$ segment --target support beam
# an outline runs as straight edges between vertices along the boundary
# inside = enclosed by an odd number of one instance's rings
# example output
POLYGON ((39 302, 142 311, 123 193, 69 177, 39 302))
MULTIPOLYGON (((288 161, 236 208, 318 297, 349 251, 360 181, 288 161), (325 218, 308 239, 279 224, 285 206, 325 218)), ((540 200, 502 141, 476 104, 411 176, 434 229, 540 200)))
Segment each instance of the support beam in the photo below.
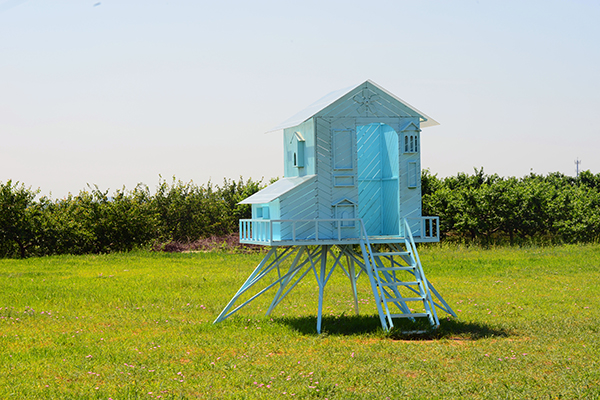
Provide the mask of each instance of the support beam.
POLYGON ((322 246, 320 265, 320 279, 317 275, 317 279, 319 287, 319 301, 318 306, 317 327, 317 331, 320 335, 321 332, 322 314, 324 290, 327 280, 325 276, 326 274, 326 268, 328 249, 328 245, 322 246))
POLYGON ((350 279, 353 296, 354 300, 354 304, 355 312, 358 317, 359 313, 359 307, 357 293, 356 279, 354 261, 353 259, 346 255, 346 259, 348 266, 348 274, 350 279))
POLYGON ((266 313, 266 315, 270 315, 273 310, 279 302, 282 295, 286 287, 293 278, 298 271, 299 270, 298 263, 300 260, 306 249, 306 246, 301 246, 298 251, 288 271, 288 277, 280 283, 280 287, 275 295, 271 304, 269 308, 266 313))

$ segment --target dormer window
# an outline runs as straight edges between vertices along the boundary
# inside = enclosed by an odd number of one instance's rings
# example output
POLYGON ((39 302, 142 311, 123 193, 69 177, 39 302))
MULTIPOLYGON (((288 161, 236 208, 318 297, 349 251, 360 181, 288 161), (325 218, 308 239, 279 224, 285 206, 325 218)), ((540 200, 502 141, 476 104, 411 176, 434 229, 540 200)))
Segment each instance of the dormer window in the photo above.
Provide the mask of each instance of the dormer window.
POLYGON ((418 124, 413 120, 407 120, 400 128, 401 133, 402 131, 403 139, 400 145, 400 149, 403 149, 403 153, 419 153, 419 136, 420 128, 418 124))
POLYGON ((293 141, 295 142, 293 148, 293 166, 297 168, 304 168, 305 139, 300 132, 295 132, 294 134, 293 141))

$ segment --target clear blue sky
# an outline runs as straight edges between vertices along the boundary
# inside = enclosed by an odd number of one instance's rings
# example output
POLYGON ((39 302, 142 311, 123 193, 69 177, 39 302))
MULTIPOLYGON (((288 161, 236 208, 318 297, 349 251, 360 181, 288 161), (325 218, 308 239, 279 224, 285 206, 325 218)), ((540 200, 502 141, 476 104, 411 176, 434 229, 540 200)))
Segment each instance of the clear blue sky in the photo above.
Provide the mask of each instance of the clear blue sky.
POLYGON ((574 159, 581 158, 581 168, 600 173, 600 1, 550 1, 256 1, 0 0, 0 181, 20 181, 56 198, 85 189, 88 182, 104 189, 132 188, 140 181, 154 188, 160 175, 200 183, 238 177, 266 178, 283 175, 281 135, 263 133, 329 92, 371 79, 440 122, 440 126, 424 129, 422 165, 440 176, 473 171, 473 166, 504 176, 523 176, 530 172, 575 174, 574 159))

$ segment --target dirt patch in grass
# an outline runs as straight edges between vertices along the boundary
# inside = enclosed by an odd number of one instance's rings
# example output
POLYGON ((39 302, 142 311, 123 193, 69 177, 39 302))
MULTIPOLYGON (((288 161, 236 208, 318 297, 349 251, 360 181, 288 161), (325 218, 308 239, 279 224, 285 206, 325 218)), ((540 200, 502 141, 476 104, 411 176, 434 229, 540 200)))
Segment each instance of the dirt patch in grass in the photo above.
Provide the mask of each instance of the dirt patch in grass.
POLYGON ((262 251, 267 247, 258 245, 246 244, 241 244, 239 241, 239 236, 236 232, 225 236, 212 236, 207 238, 203 238, 187 242, 181 242, 175 241, 164 243, 156 242, 152 248, 153 251, 168 252, 196 252, 225 251, 243 253, 258 252, 262 251))

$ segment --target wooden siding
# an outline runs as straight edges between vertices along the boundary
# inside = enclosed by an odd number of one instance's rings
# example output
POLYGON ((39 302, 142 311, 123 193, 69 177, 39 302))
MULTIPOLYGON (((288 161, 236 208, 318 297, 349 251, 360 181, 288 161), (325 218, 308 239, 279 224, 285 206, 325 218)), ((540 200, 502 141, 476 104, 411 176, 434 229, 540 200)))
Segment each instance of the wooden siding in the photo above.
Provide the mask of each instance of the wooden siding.
POLYGON ((417 236, 421 235, 420 223, 415 220, 409 218, 420 218, 422 215, 421 183, 420 145, 416 152, 405 152, 405 137, 416 137, 419 144, 420 142, 420 133, 414 129, 414 125, 410 125, 409 130, 401 132, 400 139, 400 195, 401 199, 400 210, 400 218, 407 218, 413 234, 417 236))
MULTIPOLYGON (((333 140, 333 151, 331 155, 330 161, 332 168, 328 173, 333 183, 336 176, 352 177, 355 183, 357 183, 357 163, 356 140, 356 127, 354 118, 337 118, 330 123, 330 134, 333 140), (336 162, 340 160, 335 151, 337 145, 338 149, 342 149, 343 156, 341 163, 336 165, 336 162), (338 141, 343 140, 343 142, 336 145, 336 136, 338 141), (338 132, 344 132, 343 136, 337 136, 338 132)), ((358 204, 358 184, 350 186, 340 186, 332 185, 330 191, 329 212, 332 217, 337 218, 334 212, 333 205, 338 203, 344 199, 349 200, 351 203, 358 204)))
MULTIPOLYGON (((280 197, 280 219, 287 220, 313 219, 317 218, 316 195, 316 180, 311 180, 280 197)), ((309 237, 314 230, 312 225, 297 226, 296 233, 297 237, 309 237)), ((280 231, 282 239, 290 239, 292 234, 292 227, 290 223, 280 223, 280 231)))
POLYGON ((316 144, 315 148, 316 158, 316 172, 317 176, 316 189, 317 218, 324 219, 329 219, 334 218, 332 211, 332 191, 333 187, 331 161, 332 157, 331 150, 331 123, 327 120, 320 118, 316 118, 316 144))
MULTIPOLYGON (((280 219, 281 217, 281 203, 279 198, 277 198, 269 203, 269 218, 272 219, 280 219)), ((274 225, 272 234, 274 239, 280 239, 281 237, 281 233, 280 228, 279 226, 275 226, 274 225)))

